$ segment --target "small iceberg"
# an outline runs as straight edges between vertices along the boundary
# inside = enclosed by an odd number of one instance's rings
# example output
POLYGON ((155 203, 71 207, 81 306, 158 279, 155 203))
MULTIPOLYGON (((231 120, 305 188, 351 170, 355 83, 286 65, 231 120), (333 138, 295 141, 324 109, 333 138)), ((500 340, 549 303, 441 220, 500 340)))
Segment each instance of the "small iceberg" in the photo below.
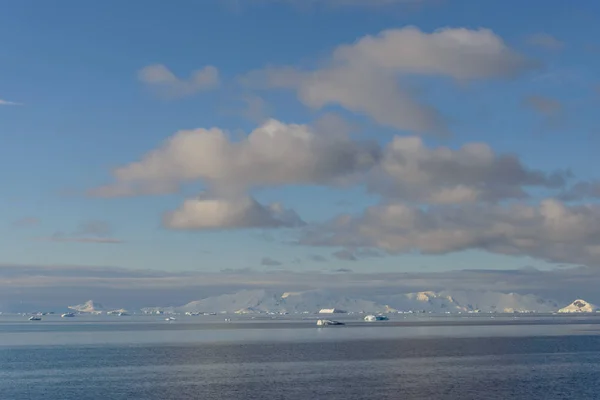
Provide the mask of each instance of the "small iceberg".
POLYGON ((364 321, 370 322, 381 321, 385 321, 389 319, 387 316, 379 315, 368 315, 364 317, 364 321))
POLYGON ((107 315, 126 316, 129 315, 126 309, 118 309, 117 310, 113 310, 109 311, 106 312, 107 315))
POLYGON ((177 319, 173 317, 168 317, 164 319, 166 320, 164 321, 174 321, 177 319))
POLYGON ((322 326, 339 325, 345 325, 344 323, 337 321, 330 320, 324 319, 321 319, 317 320, 317 326, 322 326))

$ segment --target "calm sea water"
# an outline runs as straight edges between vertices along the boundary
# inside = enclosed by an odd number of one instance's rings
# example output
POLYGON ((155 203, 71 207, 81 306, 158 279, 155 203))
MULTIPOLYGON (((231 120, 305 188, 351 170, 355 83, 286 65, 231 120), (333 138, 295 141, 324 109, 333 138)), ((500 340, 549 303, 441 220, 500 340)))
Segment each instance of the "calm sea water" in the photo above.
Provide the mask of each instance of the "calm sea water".
POLYGON ((480 320, 464 326, 451 319, 434 322, 425 320, 375 325, 357 324, 340 327, 316 328, 310 321, 255 322, 243 321, 226 324, 216 321, 198 322, 187 320, 170 323, 134 317, 126 321, 92 320, 64 321, 47 318, 40 323, 0 318, 0 399, 49 399, 53 400, 114 399, 322 399, 600 399, 600 321, 570 320, 542 323, 508 320, 491 322, 480 320))

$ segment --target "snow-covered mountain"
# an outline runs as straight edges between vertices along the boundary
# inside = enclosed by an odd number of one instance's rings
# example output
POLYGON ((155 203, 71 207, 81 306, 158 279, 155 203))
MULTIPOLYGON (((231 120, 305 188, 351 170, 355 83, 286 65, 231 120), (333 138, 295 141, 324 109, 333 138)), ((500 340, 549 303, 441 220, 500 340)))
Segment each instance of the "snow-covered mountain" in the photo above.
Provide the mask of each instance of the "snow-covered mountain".
POLYGON ((532 294, 505 293, 489 291, 454 291, 452 292, 442 292, 442 294, 449 294, 458 303, 469 310, 479 310, 482 312, 502 312, 506 313, 519 312, 555 312, 559 307, 558 303, 532 294))
POLYGON ((555 312, 559 307, 557 303, 534 295, 485 291, 449 291, 435 292, 429 291, 381 296, 374 296, 370 298, 346 296, 324 290, 315 290, 280 293, 263 290, 243 290, 238 292, 211 297, 191 302, 180 307, 148 308, 141 310, 145 312, 186 313, 220 312, 245 314, 250 313, 315 313, 322 309, 340 309, 350 312, 383 313, 403 311, 442 313, 475 312, 555 312))
POLYGON ((596 312, 600 310, 599 307, 589 303, 584 300, 578 299, 574 301, 574 302, 567 306, 557 311, 560 313, 573 313, 592 312, 596 312))
POLYGON ((357 312, 389 312, 395 310, 374 301, 336 295, 324 290, 314 290, 299 292, 276 293, 263 290, 244 290, 236 293, 217 296, 191 302, 183 306, 174 308, 174 312, 217 312, 240 313, 264 313, 268 312, 287 313, 314 313, 323 308, 334 308, 357 312))
POLYGON ((69 309, 80 312, 85 313, 100 313, 105 311, 105 309, 103 305, 92 300, 89 300, 85 302, 85 303, 68 307, 69 309))
POLYGON ((407 312, 412 311, 421 311, 441 313, 450 312, 464 312, 470 310, 456 301, 451 295, 443 293, 438 293, 430 291, 413 293, 406 293, 389 296, 378 296, 377 300, 385 303, 398 310, 407 312))
POLYGON ((499 312, 503 313, 522 312, 552 312, 559 308, 558 303, 530 294, 524 295, 513 293, 504 293, 488 291, 443 291, 439 292, 425 291, 414 293, 408 293, 389 296, 378 296, 377 300, 401 311, 422 311, 439 313, 450 312, 499 312))

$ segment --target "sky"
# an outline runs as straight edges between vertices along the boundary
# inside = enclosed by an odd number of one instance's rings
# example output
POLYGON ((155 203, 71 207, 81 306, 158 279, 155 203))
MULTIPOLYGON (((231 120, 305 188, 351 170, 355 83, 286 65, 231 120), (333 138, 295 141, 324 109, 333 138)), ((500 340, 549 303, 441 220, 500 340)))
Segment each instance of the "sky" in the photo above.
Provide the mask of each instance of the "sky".
POLYGON ((125 2, 113 0, 92 3, 67 0, 60 3, 3 1, 0 27, 0 266, 68 267, 66 277, 78 268, 109 267, 131 270, 207 273, 223 271, 352 271, 359 274, 420 272, 437 273, 467 269, 515 270, 533 267, 548 271, 566 266, 600 267, 600 176, 598 107, 600 103, 600 4, 591 0, 572 4, 559 0, 483 2, 464 0, 238 0, 125 2))

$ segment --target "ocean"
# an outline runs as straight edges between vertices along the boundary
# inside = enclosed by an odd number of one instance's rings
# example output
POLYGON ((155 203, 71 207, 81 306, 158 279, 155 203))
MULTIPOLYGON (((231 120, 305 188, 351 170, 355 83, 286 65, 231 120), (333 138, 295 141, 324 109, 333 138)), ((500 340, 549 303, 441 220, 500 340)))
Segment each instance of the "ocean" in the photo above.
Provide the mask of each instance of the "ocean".
POLYGON ((98 400, 115 399, 182 400, 191 399, 438 399, 600 399, 600 318, 556 317, 439 318, 417 317, 366 324, 347 316, 347 326, 317 328, 311 319, 251 320, 245 317, 227 323, 220 317, 178 317, 177 321, 168 322, 156 317, 78 317, 68 320, 53 316, 44 317, 43 321, 27 321, 25 317, 0 317, 0 399, 98 400))

